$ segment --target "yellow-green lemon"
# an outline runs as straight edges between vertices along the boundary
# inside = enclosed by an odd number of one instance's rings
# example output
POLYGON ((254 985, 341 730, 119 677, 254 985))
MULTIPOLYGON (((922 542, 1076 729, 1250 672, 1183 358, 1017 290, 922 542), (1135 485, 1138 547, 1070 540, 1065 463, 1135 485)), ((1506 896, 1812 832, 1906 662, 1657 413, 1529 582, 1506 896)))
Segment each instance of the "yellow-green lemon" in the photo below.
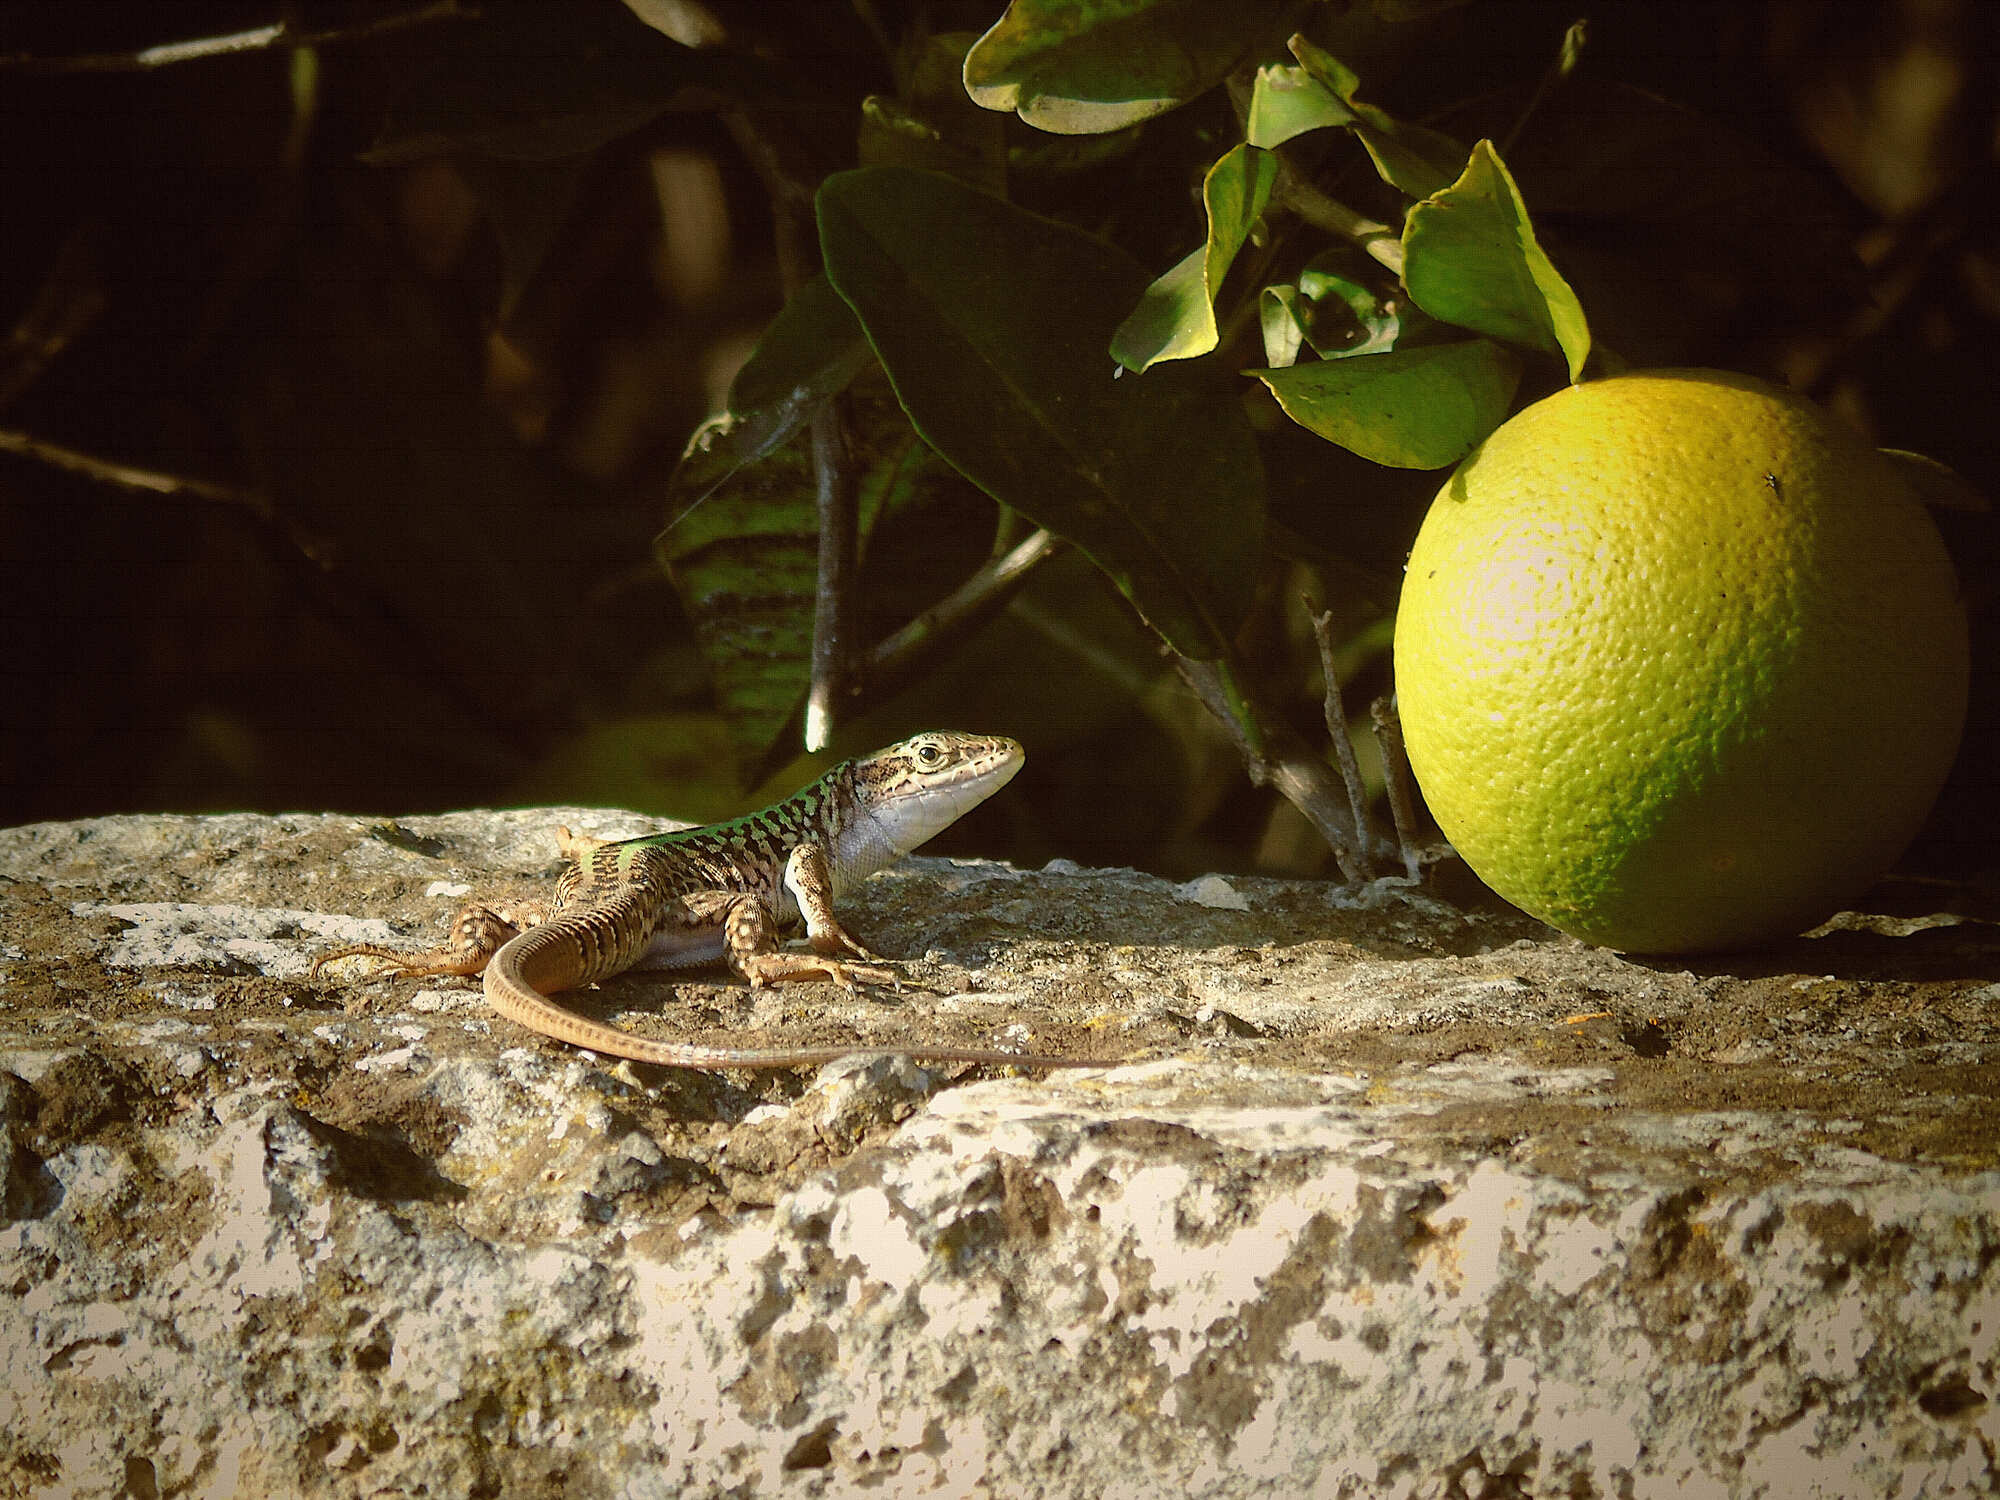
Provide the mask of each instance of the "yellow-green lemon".
POLYGON ((1950 558, 1898 465, 1798 396, 1745 377, 1713 371, 1667 369, 1572 386, 1512 417, 1465 460, 1432 504, 1408 562, 1394 640, 1398 698, 1412 768, 1441 828, 1477 874, 1509 901, 1566 932, 1619 950, 1661 952, 1727 949, 1798 932, 1824 918, 1888 868, 1920 827, 1951 764, 1962 728, 1968 680, 1967 632, 1950 558))

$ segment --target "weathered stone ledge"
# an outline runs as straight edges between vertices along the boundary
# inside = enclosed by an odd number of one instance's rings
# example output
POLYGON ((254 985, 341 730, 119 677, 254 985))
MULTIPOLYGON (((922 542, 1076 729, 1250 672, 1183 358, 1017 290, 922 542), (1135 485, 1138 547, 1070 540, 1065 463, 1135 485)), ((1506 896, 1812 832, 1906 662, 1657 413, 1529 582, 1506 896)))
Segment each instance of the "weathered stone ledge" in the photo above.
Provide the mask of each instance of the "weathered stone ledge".
POLYGON ((649 820, 573 810, 415 818, 392 828, 334 816, 107 819, 0 833, 0 1495, 727 1495, 1954 1496, 2000 1491, 2000 934, 1979 922, 1865 922, 1770 953, 1699 966, 1643 966, 1570 942, 1507 912, 1463 913, 1390 881, 1366 888, 918 860, 869 884, 851 924, 906 973, 897 992, 627 978, 575 999, 580 1008, 662 1036, 802 1041, 919 1037, 1113 1056, 1118 1066, 1042 1077, 853 1060, 812 1074, 668 1073, 562 1049, 487 1014, 475 988, 303 977, 312 950, 334 941, 425 939, 467 892, 531 890, 554 869, 553 822, 616 836, 649 820))

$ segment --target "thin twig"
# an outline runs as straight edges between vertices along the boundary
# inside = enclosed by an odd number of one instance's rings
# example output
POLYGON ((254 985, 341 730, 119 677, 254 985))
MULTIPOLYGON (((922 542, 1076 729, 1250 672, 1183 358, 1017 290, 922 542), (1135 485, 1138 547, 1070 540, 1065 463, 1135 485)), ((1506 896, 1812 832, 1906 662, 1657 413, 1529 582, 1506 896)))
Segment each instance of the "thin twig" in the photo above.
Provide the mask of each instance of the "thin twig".
POLYGON ((1344 879, 1357 884, 1368 878, 1339 789, 1324 760, 1278 715, 1268 712, 1235 673, 1223 661, 1200 661, 1176 656, 1177 671, 1233 738, 1253 784, 1272 786, 1312 822, 1334 854, 1344 879))
POLYGON ((154 495, 168 500, 220 505, 242 512, 282 539, 289 549, 324 574, 333 571, 335 548, 325 540, 303 530, 284 515, 264 491, 117 462, 49 441, 15 429, 0 429, 0 451, 30 459, 112 488, 154 495))
POLYGON ((363 40, 413 27, 443 21, 477 18, 478 11, 455 0, 433 0, 430 4, 353 25, 304 32, 283 21, 234 33, 160 44, 132 52, 51 56, 16 53, 0 55, 0 69, 35 74, 106 73, 140 72, 187 62, 280 49, 317 47, 363 40))
POLYGON ((1022 589, 1036 570, 1062 550, 1062 541, 1046 529, 1038 529, 1003 555, 989 562, 958 587, 874 647, 867 657, 867 675, 850 708, 857 713, 865 704, 890 695, 996 615, 1022 589))
POLYGON ((814 186, 802 179, 785 158, 762 118, 741 110, 725 112, 721 118, 737 146, 761 182, 772 205, 774 217, 774 244, 782 290, 788 299, 817 270, 816 231, 813 227, 814 186))
POLYGON ((1386 790, 1406 874, 1413 880, 1421 878, 1421 862, 1416 842, 1416 820, 1413 779, 1402 737, 1399 720, 1388 697, 1379 697, 1371 703, 1370 712, 1383 764, 1386 790))
POLYGON ((1374 872, 1366 810, 1367 796, 1348 729, 1335 667, 1331 611, 1319 612, 1308 601, 1307 606, 1316 639, 1325 685, 1323 710, 1326 725, 1349 799, 1355 831, 1358 860, 1369 878, 1374 872))
MULTIPOLYGON (((108 460, 13 429, 0 429, 0 450, 92 481, 110 491, 148 496, 164 502, 216 506, 250 519, 273 541, 268 550, 273 563, 301 594, 332 618, 343 619, 379 660, 385 674, 405 675, 422 682, 467 723, 480 724, 491 719, 490 705, 464 685, 455 669, 434 656, 424 635, 394 606, 340 565, 336 546, 296 525, 263 491, 108 460)), ((510 747, 510 753, 519 764, 519 747, 510 747)))
POLYGON ((276 509, 267 496, 256 490, 120 463, 57 444, 18 430, 0 428, 0 451, 16 454, 119 488, 147 492, 171 498, 206 501, 238 507, 267 523, 278 520, 276 509))
POLYGON ((1516 142, 1526 126, 1557 86, 1566 80, 1579 64, 1588 39, 1588 20, 1580 17, 1566 29, 1557 57, 1539 81, 1535 91, 1498 148, 1503 159, 1511 154, 1516 142))
POLYGON ((5 409, 36 384, 46 370, 102 313, 107 303, 98 267, 98 244, 105 229, 101 221, 90 218, 69 231, 58 249, 46 275, 0 351, 0 409, 5 409))
POLYGON ((893 68, 896 60, 897 50, 894 40, 872 0, 851 0, 851 6, 858 18, 874 40, 884 62, 893 68))
MULTIPOLYGON (((851 680, 845 714, 857 718, 888 698, 949 653, 1014 599, 1036 570, 1062 550, 1064 543, 1047 530, 1037 530, 1002 557, 992 560, 952 592, 873 648, 865 658, 865 669, 851 680)), ((773 740, 772 748, 761 763, 751 768, 750 781, 760 781, 775 773, 793 753, 785 747, 802 732, 803 708, 796 709, 773 740)))
POLYGON ((1404 268, 1404 253, 1399 233, 1389 226, 1352 210, 1311 184, 1281 157, 1275 195, 1281 204, 1306 222, 1357 244, 1376 261, 1400 277, 1404 268))

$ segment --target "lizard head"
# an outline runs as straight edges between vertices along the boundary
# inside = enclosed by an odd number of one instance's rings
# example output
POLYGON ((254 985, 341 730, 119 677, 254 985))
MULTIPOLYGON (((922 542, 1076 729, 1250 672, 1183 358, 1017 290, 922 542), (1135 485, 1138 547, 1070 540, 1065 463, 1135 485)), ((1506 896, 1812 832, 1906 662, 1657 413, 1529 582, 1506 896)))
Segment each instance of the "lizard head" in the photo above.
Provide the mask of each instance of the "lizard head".
POLYGON ((924 732, 851 763, 852 784, 857 804, 875 826, 875 835, 900 854, 912 851, 999 790, 1020 771, 1026 756, 1021 744, 1011 738, 946 731, 924 732))

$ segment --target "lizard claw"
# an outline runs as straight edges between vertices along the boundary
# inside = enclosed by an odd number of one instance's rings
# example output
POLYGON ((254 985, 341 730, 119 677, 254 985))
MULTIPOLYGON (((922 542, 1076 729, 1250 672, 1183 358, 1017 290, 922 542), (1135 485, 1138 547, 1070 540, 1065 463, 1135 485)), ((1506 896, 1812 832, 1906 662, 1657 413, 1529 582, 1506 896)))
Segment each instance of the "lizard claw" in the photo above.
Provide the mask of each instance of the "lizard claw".
POLYGON ((521 929, 516 923, 489 908, 475 904, 462 910, 454 920, 446 944, 421 951, 401 951, 370 944, 354 944, 333 948, 314 957, 308 975, 315 980, 324 965, 349 957, 366 957, 384 961, 394 974, 421 976, 468 976, 480 973, 494 952, 521 929))
POLYGON ((851 958, 877 964, 883 962, 882 956, 875 953, 838 927, 824 927, 809 934, 808 944, 814 953, 827 958, 851 958))
POLYGON ((382 960, 399 968, 404 960, 411 955, 370 945, 348 945, 328 950, 315 956, 310 965, 307 978, 317 980, 323 967, 331 963, 354 957, 364 957, 382 960))
POLYGON ((896 985, 898 977, 894 971, 881 967, 835 962, 828 965, 828 972, 835 982, 848 991, 854 991, 860 983, 896 985))
POLYGON ((849 991, 855 990, 860 983, 889 984, 895 981, 895 971, 880 967, 856 964, 820 955, 791 952, 768 952, 746 956, 740 963, 740 970, 754 988, 794 980, 825 978, 849 991))

